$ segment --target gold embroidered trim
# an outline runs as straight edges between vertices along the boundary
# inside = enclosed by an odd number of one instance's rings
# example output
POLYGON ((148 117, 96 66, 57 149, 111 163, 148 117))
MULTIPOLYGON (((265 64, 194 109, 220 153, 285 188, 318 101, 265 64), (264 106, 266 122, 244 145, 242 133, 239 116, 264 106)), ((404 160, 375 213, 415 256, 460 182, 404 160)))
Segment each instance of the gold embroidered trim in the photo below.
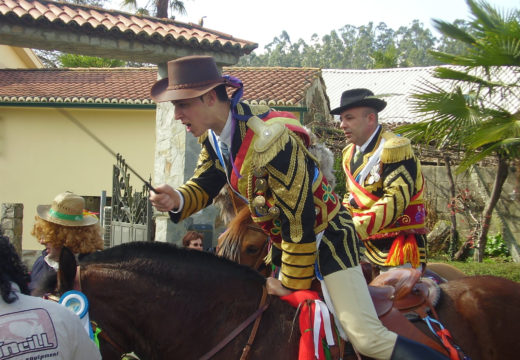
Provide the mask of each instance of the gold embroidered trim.
POLYGON ((383 150, 381 154, 381 162, 386 163, 393 163, 413 158, 413 152, 410 140, 404 137, 396 136, 391 133, 384 133, 383 136, 386 140, 383 146, 383 150))

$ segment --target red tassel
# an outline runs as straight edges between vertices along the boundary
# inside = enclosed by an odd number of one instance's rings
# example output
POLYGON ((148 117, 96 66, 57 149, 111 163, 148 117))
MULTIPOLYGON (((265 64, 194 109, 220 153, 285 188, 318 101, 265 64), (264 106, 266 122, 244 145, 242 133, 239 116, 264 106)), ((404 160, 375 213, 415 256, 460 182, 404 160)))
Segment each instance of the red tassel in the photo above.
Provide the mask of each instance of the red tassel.
POLYGON ((398 266, 402 265, 406 263, 411 263, 413 267, 417 267, 420 265, 419 256, 419 251, 415 237, 413 234, 408 234, 405 239, 405 234, 401 234, 396 237, 388 254, 385 264, 387 266, 398 266))

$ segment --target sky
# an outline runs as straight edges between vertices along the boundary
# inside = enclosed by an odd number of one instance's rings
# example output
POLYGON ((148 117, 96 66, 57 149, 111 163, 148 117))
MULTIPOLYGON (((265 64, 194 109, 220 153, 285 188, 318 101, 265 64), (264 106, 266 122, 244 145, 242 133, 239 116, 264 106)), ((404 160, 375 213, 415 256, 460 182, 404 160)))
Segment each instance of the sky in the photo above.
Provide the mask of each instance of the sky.
MULTIPOLYGON (((389 27, 396 30, 401 26, 410 26, 414 19, 418 19, 425 27, 429 27, 435 36, 439 36, 432 26, 432 18, 451 22, 457 19, 470 19, 470 12, 465 0, 312 0, 262 0, 258 1, 244 0, 183 0, 187 13, 184 17, 175 13, 177 21, 198 23, 201 17, 205 15, 204 26, 211 29, 220 31, 241 39, 259 43, 257 53, 261 53, 264 47, 285 30, 294 43, 300 38, 309 44, 314 33, 321 37, 348 24, 356 26, 366 25, 371 21, 376 25, 383 21, 389 27)), ((520 0, 488 0, 490 4, 500 10, 520 9, 520 0)), ((116 9, 120 0, 110 0, 116 9)), ((138 0, 139 4, 145 5, 146 0, 138 0)))

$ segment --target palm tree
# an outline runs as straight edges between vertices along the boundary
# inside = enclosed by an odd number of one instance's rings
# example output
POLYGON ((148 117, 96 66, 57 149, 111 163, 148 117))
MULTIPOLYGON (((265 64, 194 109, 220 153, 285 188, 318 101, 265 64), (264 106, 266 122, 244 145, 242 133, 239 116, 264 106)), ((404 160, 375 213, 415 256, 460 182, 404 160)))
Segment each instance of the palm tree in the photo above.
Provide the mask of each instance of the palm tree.
POLYGON ((138 14, 149 15, 152 8, 155 10, 154 16, 161 18, 168 18, 168 10, 170 10, 174 13, 178 13, 184 15, 186 14, 186 10, 183 1, 177 0, 148 0, 144 7, 138 7, 137 0, 122 0, 122 6, 129 7, 135 9, 138 14))
POLYGON ((511 108, 511 98, 520 99, 519 85, 520 77, 520 13, 518 9, 502 13, 484 1, 467 0, 472 16, 469 26, 462 27, 439 20, 434 20, 434 26, 445 36, 461 42, 466 45, 467 51, 464 55, 433 51, 432 55, 442 62, 453 66, 435 68, 434 77, 443 81, 440 83, 426 82, 418 89, 418 93, 413 96, 415 112, 427 117, 425 121, 415 124, 403 126, 398 131, 421 143, 435 143, 438 148, 449 148, 462 149, 466 152, 457 171, 465 171, 487 156, 494 156, 497 160, 496 175, 491 193, 481 216, 481 231, 478 237, 475 260, 482 261, 492 214, 500 196, 503 185, 508 175, 510 161, 520 157, 520 109, 511 108))

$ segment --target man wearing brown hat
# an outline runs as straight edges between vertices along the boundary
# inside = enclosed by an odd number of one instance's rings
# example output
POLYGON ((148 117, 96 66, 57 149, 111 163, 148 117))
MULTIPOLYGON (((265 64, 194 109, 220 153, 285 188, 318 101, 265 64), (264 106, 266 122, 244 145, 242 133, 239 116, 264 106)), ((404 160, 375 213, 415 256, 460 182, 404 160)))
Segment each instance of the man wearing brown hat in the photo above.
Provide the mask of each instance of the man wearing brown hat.
MULTIPOLYGON (((309 142, 308 135, 291 113, 274 111, 266 106, 250 106, 239 101, 242 93, 242 83, 237 79, 220 75, 213 58, 201 56, 190 56, 168 62, 168 78, 158 81, 151 89, 152 98, 157 102, 171 101, 175 108, 175 118, 183 123, 189 132, 199 138, 202 148, 193 177, 175 190, 168 185, 156 186, 157 193, 150 194, 151 203, 160 211, 168 211, 172 220, 178 222, 209 205, 226 183, 248 204, 253 219, 270 236, 274 248, 281 253, 281 279, 267 278, 267 287, 270 294, 282 296, 301 289, 308 289, 315 275, 322 280, 325 293, 328 289, 331 300, 328 305, 333 308, 354 347, 363 354, 378 359, 410 359, 410 352, 425 348, 403 338, 396 343, 397 335, 383 327, 376 315, 359 264, 359 251, 351 217, 323 176, 314 158, 307 149, 309 142), (226 85, 236 89, 231 98, 227 96, 226 85)), ((422 358, 429 358, 422 352, 422 358)))
POLYGON ((419 161, 414 155, 409 140, 383 130, 378 121, 378 113, 386 107, 386 102, 378 98, 368 89, 353 89, 343 92, 340 107, 332 110, 331 114, 340 115, 341 121, 340 125, 349 143, 343 150, 343 167, 346 175, 347 191, 342 204, 351 211, 356 229, 366 248, 365 255, 372 264, 374 269, 386 269, 399 266, 409 266, 418 267, 426 262, 425 209, 423 197, 424 183, 419 161))

